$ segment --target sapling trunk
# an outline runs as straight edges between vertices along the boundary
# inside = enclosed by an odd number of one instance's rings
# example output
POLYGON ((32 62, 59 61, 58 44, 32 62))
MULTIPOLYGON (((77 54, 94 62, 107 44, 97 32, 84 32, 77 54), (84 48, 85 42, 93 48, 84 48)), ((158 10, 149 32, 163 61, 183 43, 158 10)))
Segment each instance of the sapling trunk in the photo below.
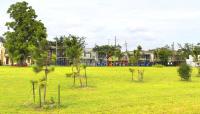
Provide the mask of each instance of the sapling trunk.
POLYGON ((86 68, 85 70, 85 74, 86 84, 86 88, 87 86, 87 79, 86 68))
POLYGON ((39 104, 40 108, 42 104, 41 97, 41 88, 39 86, 39 104))
POLYGON ((81 88, 83 85, 82 84, 82 80, 80 75, 79 74, 80 84, 81 88))
POLYGON ((48 69, 46 65, 45 72, 45 76, 47 82, 48 69))
POLYGON ((72 66, 73 78, 74 79, 73 82, 73 86, 75 86, 76 78, 76 73, 74 71, 74 67, 72 66))
POLYGON ((133 71, 132 74, 132 82, 134 80, 133 77, 133 71))
POLYGON ((60 106, 60 83, 58 86, 58 106, 60 106))
POLYGON ((33 98, 35 104, 35 83, 33 81, 32 84, 33 94, 33 98))
POLYGON ((80 86, 83 87, 82 80, 82 76, 80 74, 80 69, 78 65, 77 64, 77 69, 80 82, 80 86))
POLYGON ((44 95, 43 98, 45 104, 46 101, 46 83, 44 86, 44 95))

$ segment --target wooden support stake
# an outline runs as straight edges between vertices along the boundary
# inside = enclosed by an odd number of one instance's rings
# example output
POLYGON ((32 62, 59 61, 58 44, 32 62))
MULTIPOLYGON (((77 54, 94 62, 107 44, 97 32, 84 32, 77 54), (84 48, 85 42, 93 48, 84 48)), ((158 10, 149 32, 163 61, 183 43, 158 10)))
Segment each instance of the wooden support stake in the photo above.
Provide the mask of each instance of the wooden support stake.
POLYGON ((58 84, 58 106, 60 106, 60 84, 58 84))

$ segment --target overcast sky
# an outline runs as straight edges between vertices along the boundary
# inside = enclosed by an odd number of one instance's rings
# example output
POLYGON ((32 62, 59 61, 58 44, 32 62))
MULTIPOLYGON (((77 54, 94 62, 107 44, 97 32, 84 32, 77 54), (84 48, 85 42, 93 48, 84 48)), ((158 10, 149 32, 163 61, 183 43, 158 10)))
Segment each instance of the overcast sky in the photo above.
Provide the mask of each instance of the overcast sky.
MULTIPOLYGON (((114 44, 114 37, 117 36, 117 42, 124 48, 125 41, 127 41, 129 50, 136 48, 140 44, 145 49, 150 49, 154 48, 175 42, 186 43, 184 42, 195 43, 200 42, 200 0, 27 0, 28 3, 35 9, 39 20, 40 18, 47 28, 48 35, 48 39, 52 39, 57 36, 64 35, 73 34, 86 37, 87 47, 93 47, 96 43, 97 45, 108 44, 109 41, 111 45, 114 44)), ((0 0, 0 36, 8 29, 4 26, 6 21, 9 21, 9 17, 6 13, 9 6, 14 3, 22 0, 0 0)))

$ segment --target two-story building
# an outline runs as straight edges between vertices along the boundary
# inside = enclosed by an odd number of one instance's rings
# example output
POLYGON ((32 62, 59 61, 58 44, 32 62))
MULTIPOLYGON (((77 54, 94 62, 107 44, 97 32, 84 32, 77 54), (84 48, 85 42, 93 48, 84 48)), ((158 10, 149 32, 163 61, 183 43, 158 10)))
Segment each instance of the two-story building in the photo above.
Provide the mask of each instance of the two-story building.
POLYGON ((82 55, 81 59, 81 63, 84 64, 88 65, 89 66, 96 66, 98 61, 98 57, 96 52, 94 52, 92 48, 85 48, 82 55))
MULTIPOLYGON (((140 57, 137 64, 134 65, 143 66, 151 66, 153 64, 154 60, 154 53, 151 51, 146 51, 142 50, 140 54, 140 57)), ((133 51, 129 51, 129 54, 133 55, 135 53, 133 51)))

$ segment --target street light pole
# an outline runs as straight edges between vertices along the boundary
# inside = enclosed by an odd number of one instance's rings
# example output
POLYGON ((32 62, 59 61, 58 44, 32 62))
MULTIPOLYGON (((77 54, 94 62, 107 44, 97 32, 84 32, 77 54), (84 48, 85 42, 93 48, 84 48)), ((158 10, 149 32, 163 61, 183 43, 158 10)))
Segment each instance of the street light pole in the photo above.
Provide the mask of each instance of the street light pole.
POLYGON ((56 41, 56 66, 57 64, 57 39, 56 41))

